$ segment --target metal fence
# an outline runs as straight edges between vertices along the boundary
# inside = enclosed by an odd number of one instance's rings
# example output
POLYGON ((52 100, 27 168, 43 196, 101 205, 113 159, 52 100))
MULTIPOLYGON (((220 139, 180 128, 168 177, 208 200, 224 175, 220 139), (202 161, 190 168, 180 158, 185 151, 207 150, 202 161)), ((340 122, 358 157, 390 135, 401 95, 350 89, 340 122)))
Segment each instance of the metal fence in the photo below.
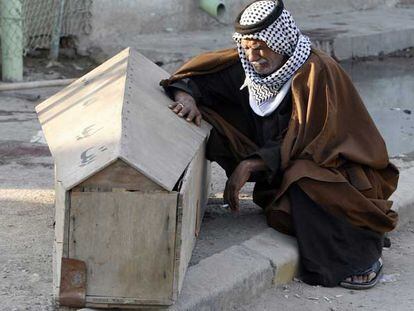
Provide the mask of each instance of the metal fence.
MULTIPOLYGON (((50 47, 53 30, 60 11, 59 6, 60 1, 52 0, 21 0, 22 4, 24 39, 25 53, 31 49, 42 48, 48 48, 50 47)), ((60 36, 64 36, 84 34, 88 34, 91 30, 91 12, 92 0, 66 0, 64 3, 60 32, 60 36)))
POLYGON ((18 67, 22 65, 22 56, 27 54, 31 50, 42 48, 53 48, 58 49, 59 45, 59 38, 63 36, 74 36, 82 34, 89 34, 91 30, 91 14, 92 0, 0 0, 0 32, 1 36, 3 80, 4 80, 6 69, 6 80, 21 80, 18 75, 7 79, 9 71, 13 73, 23 70, 18 67))

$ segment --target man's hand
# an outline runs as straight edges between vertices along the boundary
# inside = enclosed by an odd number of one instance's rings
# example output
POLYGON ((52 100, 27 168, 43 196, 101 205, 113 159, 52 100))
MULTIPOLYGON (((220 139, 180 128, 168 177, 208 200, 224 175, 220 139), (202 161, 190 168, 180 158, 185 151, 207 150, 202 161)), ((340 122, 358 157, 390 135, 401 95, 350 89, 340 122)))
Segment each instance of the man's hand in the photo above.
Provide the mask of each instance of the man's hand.
POLYGON ((239 164, 233 172, 229 179, 227 180, 223 196, 225 203, 229 204, 232 211, 237 212, 239 211, 239 198, 238 198, 240 190, 249 179, 253 171, 254 172, 268 169, 265 163, 262 159, 258 158, 256 159, 251 159, 245 160, 239 163, 239 164))
POLYGON ((198 126, 200 126, 202 117, 201 114, 196 105, 195 99, 192 96, 185 92, 177 89, 174 93, 174 98, 175 102, 168 107, 180 117, 185 117, 188 122, 194 122, 198 126))

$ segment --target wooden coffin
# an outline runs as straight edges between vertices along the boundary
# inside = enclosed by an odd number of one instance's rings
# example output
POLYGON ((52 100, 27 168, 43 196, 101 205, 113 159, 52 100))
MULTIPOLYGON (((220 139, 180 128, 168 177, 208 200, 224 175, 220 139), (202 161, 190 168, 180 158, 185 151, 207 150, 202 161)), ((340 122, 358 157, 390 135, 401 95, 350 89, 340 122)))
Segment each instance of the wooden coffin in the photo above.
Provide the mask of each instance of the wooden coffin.
POLYGON ((54 293, 57 301, 63 305, 108 308, 134 308, 142 306, 165 306, 173 304, 179 294, 199 229, 210 186, 210 166, 204 155, 210 127, 205 121, 200 128, 183 120, 169 110, 170 101, 157 83, 168 74, 138 53, 130 49, 126 49, 99 67, 36 107, 43 130, 55 161, 56 181, 56 214, 54 256, 54 293), (82 272, 68 270, 67 261, 79 261, 87 270, 82 272), (74 288, 72 283, 68 286, 68 280, 80 283, 85 273, 85 283, 74 288))

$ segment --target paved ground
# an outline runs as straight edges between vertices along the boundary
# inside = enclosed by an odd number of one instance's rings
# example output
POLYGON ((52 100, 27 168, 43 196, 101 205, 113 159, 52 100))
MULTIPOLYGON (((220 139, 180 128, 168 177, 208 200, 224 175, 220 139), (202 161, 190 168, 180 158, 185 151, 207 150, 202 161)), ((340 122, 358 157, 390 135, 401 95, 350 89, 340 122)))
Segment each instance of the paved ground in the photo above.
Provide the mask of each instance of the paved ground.
MULTIPOLYGON (((51 295, 51 255, 53 236, 53 203, 54 199, 53 182, 53 162, 47 147, 42 140, 40 129, 34 110, 36 104, 56 92, 59 88, 24 91, 12 94, 0 93, 0 272, 0 292, 1 310, 53 310, 51 295)), ((410 224, 403 232, 396 235, 393 247, 385 257, 387 266, 386 274, 400 274, 395 282, 381 285, 375 290, 364 293, 352 294, 347 291, 316 288, 294 283, 285 289, 281 288, 265 293, 262 299, 253 302, 250 308, 239 306, 247 310, 273 310, 276 304, 283 310, 305 310, 310 305, 315 308, 309 310, 322 310, 331 307, 341 310, 353 310, 362 304, 370 311, 374 305, 380 311, 384 301, 390 302, 397 292, 405 303, 400 306, 409 307, 409 284, 414 284, 414 275, 410 273, 408 267, 414 262, 414 255, 411 249, 413 237, 410 224), (313 300, 306 297, 315 297, 320 299, 313 300)), ((393 60, 379 63, 365 62, 352 69, 352 74, 361 93, 366 92, 367 107, 385 117, 394 112, 404 123, 404 132, 388 135, 388 129, 394 127, 395 123, 378 123, 380 129, 384 130, 389 142, 412 136, 411 115, 403 111, 410 108, 412 95, 412 75, 403 70, 412 68, 412 58, 396 66, 393 60), (374 76, 359 79, 356 68, 363 68, 362 73, 382 66, 389 68, 401 68, 391 74, 387 75, 376 72, 374 76), (378 110, 378 92, 382 89, 381 85, 389 87, 389 91, 398 94, 398 100, 392 101, 392 97, 378 110), (371 84, 366 81, 378 81, 371 84), (363 85, 370 85, 366 90, 363 85)), ((245 241, 263 230, 266 226, 261 210, 253 205, 250 200, 251 185, 247 185, 241 195, 243 211, 239 217, 234 217, 225 209, 216 204, 210 206, 203 224, 201 234, 190 265, 196 265, 202 259, 245 241)), ((411 167, 412 154, 407 151, 412 150, 407 139, 403 149, 390 149, 391 153, 399 156, 393 160, 401 167, 411 167)), ((224 187, 225 177, 220 169, 215 167, 213 171, 213 196, 219 199, 224 187)))
POLYGON ((412 98, 414 94, 414 57, 392 57, 383 60, 375 59, 354 62, 348 61, 343 63, 343 66, 350 75, 353 81, 378 127, 385 139, 389 150, 393 156, 401 154, 409 153, 414 150, 414 124, 413 119, 414 107, 412 98))
POLYGON ((287 285, 274 288, 265 292, 259 297, 247 305, 240 305, 234 308, 234 310, 246 311, 266 311, 275 310, 298 311, 349 311, 353 310, 404 311, 410 311, 414 310, 414 298, 413 294, 414 272, 412 268, 414 264, 414 223, 410 223, 403 229, 397 233, 391 236, 392 243, 392 247, 384 252, 383 256, 384 260, 384 273, 380 283, 375 288, 365 291, 348 290, 339 287, 335 288, 327 288, 311 286, 296 281, 287 285))

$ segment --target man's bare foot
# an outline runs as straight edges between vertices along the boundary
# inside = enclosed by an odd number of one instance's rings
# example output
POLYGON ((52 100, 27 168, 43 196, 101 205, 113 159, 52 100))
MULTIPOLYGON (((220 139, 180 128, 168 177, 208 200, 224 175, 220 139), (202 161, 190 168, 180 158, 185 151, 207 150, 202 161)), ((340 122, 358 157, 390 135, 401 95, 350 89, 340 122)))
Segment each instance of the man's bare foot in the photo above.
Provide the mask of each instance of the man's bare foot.
POLYGON ((366 289, 370 288, 374 286, 378 283, 383 264, 381 258, 376 262, 374 263, 372 267, 361 273, 347 278, 339 284, 341 287, 352 289, 366 289))
POLYGON ((350 277, 346 278, 345 281, 355 283, 367 283, 374 279, 376 275, 375 271, 365 275, 357 275, 350 277))

